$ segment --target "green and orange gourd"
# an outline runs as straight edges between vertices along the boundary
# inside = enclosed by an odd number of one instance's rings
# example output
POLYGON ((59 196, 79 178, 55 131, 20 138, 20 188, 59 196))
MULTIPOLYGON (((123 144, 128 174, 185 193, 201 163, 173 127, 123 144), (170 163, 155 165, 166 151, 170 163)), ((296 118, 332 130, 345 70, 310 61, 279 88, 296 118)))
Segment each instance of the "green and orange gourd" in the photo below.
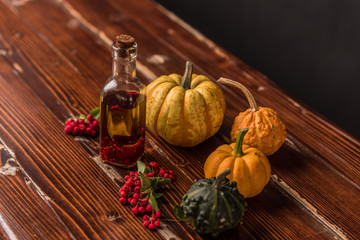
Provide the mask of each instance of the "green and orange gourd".
POLYGON ((146 92, 147 96, 146 124, 149 131, 161 137, 170 144, 179 146, 190 147, 197 145, 215 134, 219 129, 223 121, 226 106, 222 91, 215 83, 205 76, 201 75, 192 74, 193 65, 187 61, 185 73, 183 77, 178 74, 163 75, 147 86, 146 92))

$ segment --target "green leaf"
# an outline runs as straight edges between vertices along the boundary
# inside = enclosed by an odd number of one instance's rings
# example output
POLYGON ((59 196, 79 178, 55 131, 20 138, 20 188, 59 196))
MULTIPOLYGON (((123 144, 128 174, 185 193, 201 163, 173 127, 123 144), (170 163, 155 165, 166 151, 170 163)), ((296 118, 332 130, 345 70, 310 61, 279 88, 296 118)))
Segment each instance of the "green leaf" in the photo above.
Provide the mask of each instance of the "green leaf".
POLYGON ((144 173, 146 174, 152 171, 150 167, 145 165, 142 161, 138 160, 140 161, 137 161, 137 166, 139 175, 140 173, 144 173))
POLYGON ((160 198, 163 194, 164 193, 159 193, 153 192, 153 194, 156 199, 160 198))
POLYGON ((139 176, 139 178, 141 182, 141 191, 144 191, 151 187, 151 180, 148 176, 147 178, 143 173, 140 173, 139 176))
POLYGON ((152 207, 155 211, 158 211, 159 210, 158 205, 156 199, 153 194, 150 194, 149 202, 152 207))
POLYGON ((88 113, 91 115, 96 119, 98 119, 100 115, 100 111, 99 107, 97 107, 93 109, 88 113))
POLYGON ((86 115, 82 114, 80 114, 78 118, 78 119, 82 119, 87 120, 86 117, 86 115))
POLYGON ((145 173, 150 173, 152 171, 150 167, 148 166, 146 166, 145 171, 145 173))
POLYGON ((139 160, 138 162, 137 160, 137 165, 139 175, 141 173, 145 173, 146 166, 143 162, 139 160))
POLYGON ((174 214, 179 220, 186 221, 185 214, 181 206, 182 205, 176 205, 174 208, 174 214))
POLYGON ((169 183, 171 183, 172 180, 168 178, 160 178, 158 183, 157 186, 158 188, 163 186, 169 183))
POLYGON ((159 178, 157 177, 155 177, 151 179, 151 187, 153 191, 154 193, 156 189, 159 181, 159 178))

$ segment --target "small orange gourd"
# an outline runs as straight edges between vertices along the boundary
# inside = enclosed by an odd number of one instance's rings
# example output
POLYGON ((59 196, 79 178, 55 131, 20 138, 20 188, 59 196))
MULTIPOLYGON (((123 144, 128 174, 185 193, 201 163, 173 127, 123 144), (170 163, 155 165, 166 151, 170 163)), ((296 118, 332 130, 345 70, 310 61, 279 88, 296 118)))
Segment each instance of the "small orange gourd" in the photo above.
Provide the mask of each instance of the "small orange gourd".
POLYGON ((227 168, 231 169, 231 174, 226 177, 231 181, 236 181, 239 192, 246 198, 253 197, 260 193, 268 182, 270 178, 271 169, 269 161, 265 155, 257 149, 243 144, 244 135, 250 130, 246 127, 239 132, 236 142, 229 145, 225 144, 217 148, 214 152, 210 154, 205 163, 204 168, 205 177, 208 178, 217 176, 227 168))
POLYGON ((249 132, 245 135, 244 143, 258 149, 267 156, 273 154, 281 147, 285 140, 286 134, 285 125, 281 121, 279 116, 273 109, 264 107, 258 107, 254 98, 248 89, 243 85, 230 79, 220 78, 217 82, 233 86, 241 89, 246 96, 251 107, 244 112, 240 112, 238 116, 235 118, 230 135, 233 143, 236 139, 241 129, 246 128, 250 128, 249 132))

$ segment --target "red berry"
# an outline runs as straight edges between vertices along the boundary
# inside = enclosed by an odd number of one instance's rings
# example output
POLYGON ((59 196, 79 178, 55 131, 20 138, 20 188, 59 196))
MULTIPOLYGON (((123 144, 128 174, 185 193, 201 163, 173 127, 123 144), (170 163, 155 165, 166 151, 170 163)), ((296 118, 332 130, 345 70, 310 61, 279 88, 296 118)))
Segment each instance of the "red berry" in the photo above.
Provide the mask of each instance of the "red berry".
POLYGON ((136 174, 136 176, 132 177, 133 181, 139 180, 139 178, 136 174))
POLYGON ((124 177, 125 181, 127 181, 130 177, 131 176, 127 175, 124 177))
POLYGON ((164 175, 164 178, 168 178, 169 176, 168 172, 167 174, 166 172, 164 175))
POLYGON ((170 170, 167 172, 171 175, 174 173, 172 172, 174 171, 170 170))
POLYGON ((140 186, 141 184, 140 180, 136 180, 134 183, 135 186, 140 186))
POLYGON ((151 172, 146 175, 148 177, 153 177, 153 173, 151 172))
POLYGON ((151 223, 148 225, 149 230, 150 229, 151 230, 155 229, 155 225, 151 223))
POLYGON ((152 216, 150 220, 153 224, 156 220, 156 219, 153 215, 153 218, 152 216))
POLYGON ((70 134, 73 130, 74 129, 70 126, 66 126, 64 130, 66 132, 64 133, 70 134))
POLYGON ((126 186, 131 187, 133 185, 132 181, 128 181, 124 184, 126 184, 126 186))
POLYGON ((174 180, 174 176, 173 175, 169 175, 169 178, 172 180, 174 180))
POLYGON ((144 215, 143 218, 144 221, 148 221, 149 220, 149 216, 148 215, 144 215))
POLYGON ((79 127, 74 127, 73 131, 71 132, 75 135, 77 135, 80 131, 79 127))
MULTIPOLYGON (((126 181, 129 182, 133 182, 133 178, 131 177, 126 181)), ((130 176, 131 176, 131 175, 130 174, 130 176)))
POLYGON ((160 218, 161 214, 161 211, 159 210, 157 211, 155 211, 155 216, 158 218, 160 218))
POLYGON ((127 193, 125 191, 121 191, 120 194, 121 197, 126 198, 127 197, 127 193))
POLYGON ((79 124, 84 124, 84 119, 80 119, 78 120, 79 124))
POLYGON ((149 203, 146 207, 146 211, 152 211, 152 207, 149 203))
POLYGON ((129 191, 129 187, 126 185, 125 185, 121 188, 125 191, 129 191))
POLYGON ((133 210, 132 211, 135 215, 138 214, 138 209, 139 208, 135 207, 131 209, 133 210))
POLYGON ((70 123, 74 122, 74 119, 71 118, 66 121, 65 122, 66 126, 68 124, 72 124, 70 123))
POLYGON ((88 114, 86 118, 91 122, 95 120, 93 116, 90 114, 89 115, 88 114))
POLYGON ((91 133, 92 129, 88 127, 87 129, 86 127, 86 134, 91 135, 91 133))
POLYGON ((92 136, 96 136, 97 132, 95 130, 91 130, 90 136, 91 135, 92 136))
POLYGON ((130 202, 131 205, 134 206, 137 204, 137 199, 135 199, 133 198, 130 202))
POLYGON ((144 220, 143 225, 147 227, 149 225, 149 221, 145 221, 144 220))
POLYGON ((155 168, 153 169, 159 168, 159 164, 156 162, 154 162, 152 167, 155 168))
POLYGON ((128 198, 127 199, 127 203, 131 204, 132 198, 130 197, 128 198))
POLYGON ((139 198, 139 194, 138 193, 134 193, 132 197, 135 199, 138 199, 139 198))
POLYGON ((159 221, 155 221, 154 224, 157 228, 160 227, 160 222, 159 221))
POLYGON ((123 198, 123 197, 119 199, 120 203, 123 205, 125 205, 127 202, 126 198, 123 198))
POLYGON ((144 213, 145 212, 145 208, 142 206, 140 207, 138 208, 140 209, 138 209, 140 213, 144 213))
POLYGON ((159 176, 161 176, 165 173, 164 170, 160 170, 159 172, 159 176))
POLYGON ((139 193, 141 189, 139 186, 136 186, 134 189, 135 194, 136 193, 139 193))
POLYGON ((85 131, 86 127, 84 124, 79 124, 79 127, 81 131, 85 131))

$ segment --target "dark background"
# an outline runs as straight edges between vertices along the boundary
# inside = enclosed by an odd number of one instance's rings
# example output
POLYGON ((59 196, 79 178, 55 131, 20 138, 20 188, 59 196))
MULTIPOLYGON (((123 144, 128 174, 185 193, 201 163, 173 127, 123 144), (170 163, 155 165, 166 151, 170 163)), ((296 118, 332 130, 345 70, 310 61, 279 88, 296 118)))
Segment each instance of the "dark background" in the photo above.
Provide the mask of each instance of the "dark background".
POLYGON ((251 66, 264 74, 290 94, 313 108, 360 140, 360 93, 360 1, 356 0, 341 1, 333 0, 296 1, 288 0, 225 0, 221 1, 191 0, 176 1, 156 0, 161 4, 212 40, 251 66))

